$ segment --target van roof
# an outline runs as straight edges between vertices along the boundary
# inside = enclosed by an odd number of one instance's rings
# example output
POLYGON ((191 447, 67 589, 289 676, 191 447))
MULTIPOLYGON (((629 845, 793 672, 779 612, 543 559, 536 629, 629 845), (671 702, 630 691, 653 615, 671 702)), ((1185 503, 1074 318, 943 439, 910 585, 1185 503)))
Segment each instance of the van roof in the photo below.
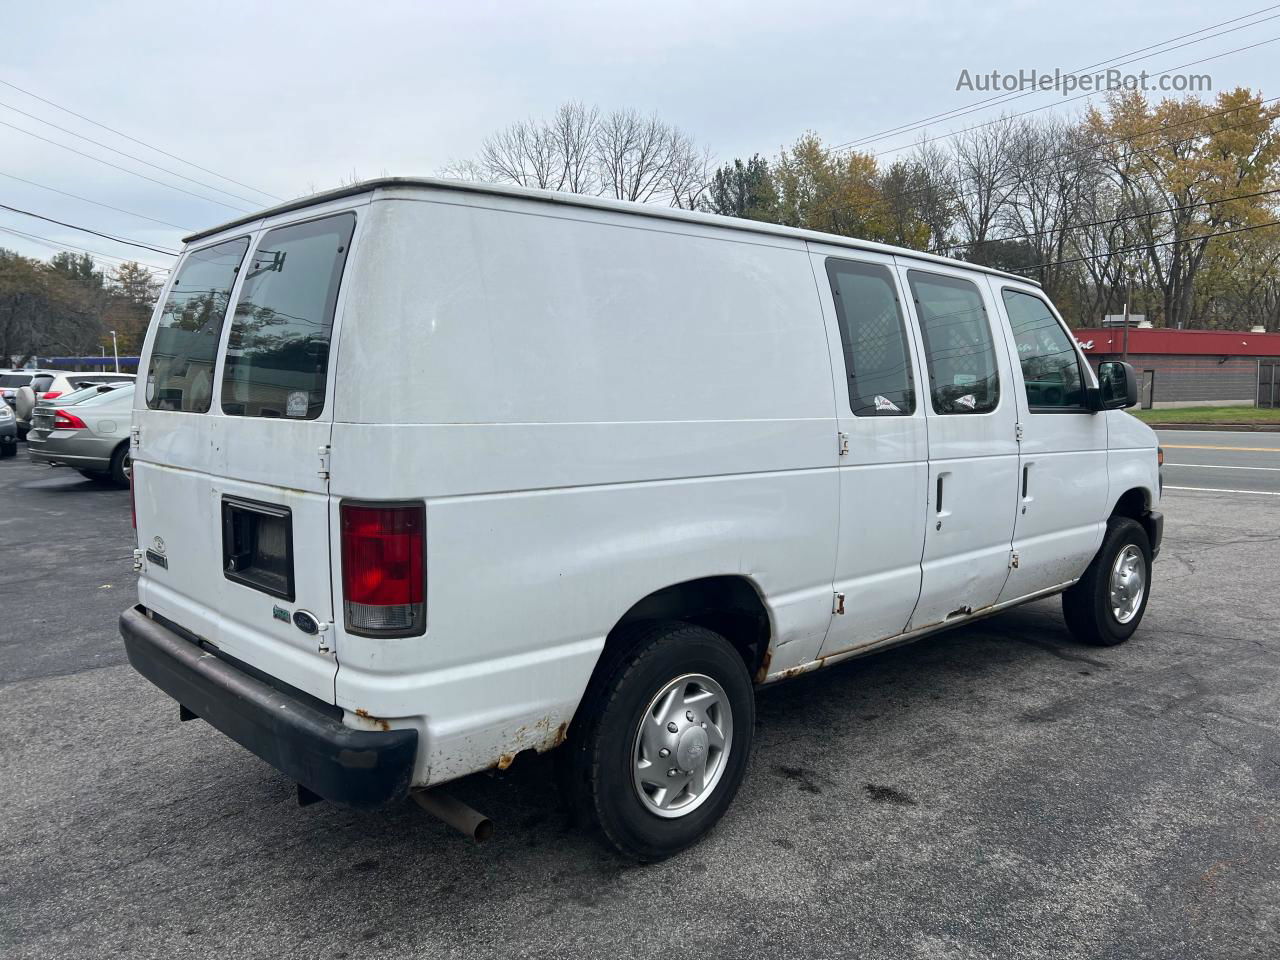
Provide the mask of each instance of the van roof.
POLYGON ((385 188, 423 188, 522 198, 564 205, 598 209, 638 216, 700 224, 754 233, 793 238, 905 257, 928 262, 943 263, 1036 285, 1038 281, 1012 273, 964 261, 897 246, 753 220, 628 201, 514 186, 424 177, 384 177, 372 179, 288 201, 186 236, 183 242, 190 243, 267 217, 385 188))

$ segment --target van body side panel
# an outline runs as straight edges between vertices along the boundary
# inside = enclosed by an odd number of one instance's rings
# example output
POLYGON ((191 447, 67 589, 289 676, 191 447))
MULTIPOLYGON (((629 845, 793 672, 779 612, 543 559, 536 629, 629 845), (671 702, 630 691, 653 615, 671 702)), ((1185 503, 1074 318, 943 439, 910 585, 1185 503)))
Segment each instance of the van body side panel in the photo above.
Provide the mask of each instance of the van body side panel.
POLYGON ((367 214, 371 226, 344 320, 332 462, 332 511, 343 497, 427 501, 427 628, 425 636, 388 641, 350 636, 338 625, 337 703, 420 729, 418 783, 438 782, 499 763, 518 749, 551 747, 571 719, 608 632, 634 603, 657 589, 705 576, 740 575, 758 591, 770 613, 777 656, 814 657, 830 623, 838 489, 831 375, 821 312, 803 244, 743 242, 708 228, 647 222, 606 211, 554 208, 517 199, 444 193, 442 200, 375 200, 367 214))

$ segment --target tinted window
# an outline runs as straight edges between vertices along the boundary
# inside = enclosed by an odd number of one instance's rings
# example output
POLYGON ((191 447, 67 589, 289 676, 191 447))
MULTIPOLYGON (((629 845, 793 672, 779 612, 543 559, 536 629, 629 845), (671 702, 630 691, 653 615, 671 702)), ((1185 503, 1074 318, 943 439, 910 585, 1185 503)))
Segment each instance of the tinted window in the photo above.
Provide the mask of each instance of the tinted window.
POLYGON ((913 379, 903 317, 891 272, 884 266, 829 258, 826 264, 840 327, 851 411, 858 416, 889 416, 911 414, 915 408, 913 379))
POLYGON ((908 276, 923 335, 933 411, 940 414, 964 414, 986 412, 995 409, 999 400, 999 378, 992 332, 981 297, 976 286, 971 281, 912 270, 908 276))
POLYGON ((32 379, 31 374, 24 374, 0 374, 0 387, 19 387, 24 386, 30 383, 32 379))
POLYGON ((248 238, 240 238, 192 252, 186 258, 174 282, 157 324, 147 372, 146 389, 147 404, 150 408, 204 413, 209 409, 212 395, 212 379, 218 344, 233 285, 248 246, 248 238))
POLYGON ((1084 408, 1084 398, 1079 361, 1074 346, 1045 301, 1037 296, 1006 288, 1002 293, 1021 364, 1028 405, 1033 408, 1084 408))
POLYGON ((54 379, 54 375, 45 374, 34 376, 30 384, 33 391, 38 392, 44 392, 48 391, 52 384, 54 379))
POLYGON ((340 279, 355 222, 354 214, 345 214, 272 230, 262 239, 249 267, 236 309, 228 345, 222 391, 222 410, 231 415, 315 419, 323 411, 331 330, 340 279))

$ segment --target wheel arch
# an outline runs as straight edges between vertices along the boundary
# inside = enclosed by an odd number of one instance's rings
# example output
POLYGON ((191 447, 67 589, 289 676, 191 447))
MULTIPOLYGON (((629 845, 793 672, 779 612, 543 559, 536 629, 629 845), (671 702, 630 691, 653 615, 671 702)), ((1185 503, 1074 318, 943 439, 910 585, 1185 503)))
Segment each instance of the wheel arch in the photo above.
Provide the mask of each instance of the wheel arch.
POLYGON ((661 621, 682 621, 703 626, 724 636, 742 656, 749 673, 754 677, 765 663, 774 633, 772 616, 759 588, 750 578, 742 575, 714 575, 673 583, 653 591, 632 605, 614 625, 607 635, 600 663, 616 655, 635 633, 632 628, 639 623, 661 621))
POLYGON ((1117 498, 1109 514, 1109 518, 1124 517, 1134 520, 1142 526, 1148 535, 1149 540, 1154 544, 1157 538, 1154 519, 1151 514, 1153 500, 1152 491, 1144 486, 1134 486, 1127 490, 1117 498))

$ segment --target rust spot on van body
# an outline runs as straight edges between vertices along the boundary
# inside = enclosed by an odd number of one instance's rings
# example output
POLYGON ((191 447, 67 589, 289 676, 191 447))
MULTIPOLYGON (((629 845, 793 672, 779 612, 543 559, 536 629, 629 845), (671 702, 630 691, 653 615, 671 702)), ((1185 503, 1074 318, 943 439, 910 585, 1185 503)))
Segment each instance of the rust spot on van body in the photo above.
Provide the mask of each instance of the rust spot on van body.
POLYGON ((755 675, 755 682, 758 684, 764 683, 768 676, 768 672, 773 656, 773 649, 771 647, 766 650, 759 667, 755 675))
POLYGON ((389 722, 384 719, 371 716, 369 712, 363 708, 357 708, 354 713, 363 719, 368 720, 376 724, 384 731, 389 731, 391 728, 389 722))
POLYGON ((553 748, 561 746, 567 739, 568 722, 562 722, 557 729, 554 739, 553 748))
POLYGON ((496 765, 498 770, 504 771, 511 766, 515 759, 515 754, 504 753, 499 757, 496 765))

